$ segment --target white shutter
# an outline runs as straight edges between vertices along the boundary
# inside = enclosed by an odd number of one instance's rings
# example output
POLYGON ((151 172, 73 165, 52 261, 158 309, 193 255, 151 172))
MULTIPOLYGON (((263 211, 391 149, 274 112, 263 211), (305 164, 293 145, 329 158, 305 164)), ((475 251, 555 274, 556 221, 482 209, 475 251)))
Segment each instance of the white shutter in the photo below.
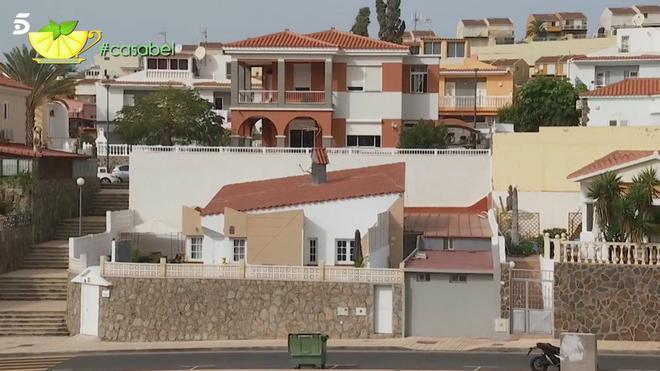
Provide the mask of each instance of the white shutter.
POLYGON ((382 134, 382 123, 378 120, 374 120, 372 121, 347 121, 346 126, 346 135, 358 135, 381 136, 382 134))
POLYGON ((294 82, 294 89, 298 90, 299 89, 304 89, 311 90, 311 64, 293 64, 294 82))
POLYGON ((350 87, 357 88, 362 88, 364 91, 364 68, 360 66, 347 66, 347 86, 351 91, 350 87))
POLYGON ((365 67, 365 91, 382 91, 382 68, 374 66, 373 67, 365 67))

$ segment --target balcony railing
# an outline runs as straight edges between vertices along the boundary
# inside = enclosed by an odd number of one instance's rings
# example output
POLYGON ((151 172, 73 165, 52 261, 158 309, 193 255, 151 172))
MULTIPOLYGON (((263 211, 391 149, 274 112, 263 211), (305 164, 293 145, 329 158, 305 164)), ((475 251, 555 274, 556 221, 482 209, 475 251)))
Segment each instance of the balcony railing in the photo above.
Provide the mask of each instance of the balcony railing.
POLYGON ((325 91, 285 91, 285 99, 286 103, 291 103, 296 104, 298 103, 303 104, 321 104, 325 103, 325 91))
POLYGON ((238 96, 238 103, 250 103, 269 104, 273 104, 277 103, 278 99, 278 92, 275 90, 240 90, 238 96))
POLYGON ((188 80, 193 78, 192 72, 188 71, 180 70, 151 70, 146 70, 146 75, 147 79, 168 81, 172 80, 176 81, 177 80, 188 80))
POLYGON ((559 236, 552 238, 547 233, 544 237, 544 254, 546 258, 565 263, 583 263, 604 264, 627 265, 645 265, 660 266, 660 243, 644 243, 620 242, 593 242, 571 241, 567 240, 565 235, 559 236))
MULTIPOLYGON (((440 110, 465 110, 474 109, 475 103, 475 96, 444 96, 440 98, 440 110)), ((476 96, 476 106, 478 110, 485 110, 483 109, 493 110, 501 108, 512 103, 512 96, 476 96)))

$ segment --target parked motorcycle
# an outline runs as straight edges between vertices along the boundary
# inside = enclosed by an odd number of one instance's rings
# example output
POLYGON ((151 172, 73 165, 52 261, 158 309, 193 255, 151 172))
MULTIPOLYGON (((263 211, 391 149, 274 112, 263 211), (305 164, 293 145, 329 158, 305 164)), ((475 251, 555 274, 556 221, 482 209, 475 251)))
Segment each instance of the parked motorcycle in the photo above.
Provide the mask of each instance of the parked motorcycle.
POLYGON ((541 355, 535 355, 530 361, 530 367, 532 371, 547 371, 550 366, 555 367, 559 370, 560 368, 560 359, 559 354, 561 349, 548 343, 537 343, 535 347, 530 348, 528 352, 528 357, 534 350, 539 349, 544 353, 541 355))

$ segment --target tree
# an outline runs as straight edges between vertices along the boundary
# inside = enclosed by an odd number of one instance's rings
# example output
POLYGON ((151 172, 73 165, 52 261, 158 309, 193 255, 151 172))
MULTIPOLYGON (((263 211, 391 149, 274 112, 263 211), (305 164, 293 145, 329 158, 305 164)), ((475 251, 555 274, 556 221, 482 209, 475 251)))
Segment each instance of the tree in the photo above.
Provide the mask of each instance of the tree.
POLYGON ((75 79, 66 76, 66 72, 70 72, 74 69, 69 65, 45 64, 39 64, 32 60, 37 57, 37 52, 29 48, 25 45, 15 47, 8 53, 4 53, 5 63, 0 62, 0 70, 7 74, 11 78, 24 84, 31 87, 33 91, 27 96, 26 111, 26 121, 25 125, 26 131, 26 144, 31 145, 33 141, 33 130, 35 122, 35 110, 41 105, 58 96, 67 96, 73 94, 75 86, 75 79))
POLYGON ((197 92, 191 89, 165 88, 145 96, 137 98, 135 106, 125 107, 119 112, 116 120, 118 133, 129 144, 165 145, 182 144, 219 145, 226 145, 228 136, 226 129, 222 128, 222 120, 212 110, 212 104, 199 96, 197 92))
POLYGON ((400 134, 400 139, 399 148, 409 148, 442 149, 447 147, 447 129, 443 126, 436 126, 434 122, 430 120, 421 120, 418 124, 412 127, 404 128, 400 134))
POLYGON ((368 37, 368 27, 370 23, 370 7, 364 7, 359 9, 358 13, 355 19, 355 22, 350 31, 355 34, 368 37))
POLYGON ((528 24, 527 31, 527 36, 533 39, 536 39, 540 37, 543 38, 547 35, 547 30, 544 22, 538 19, 534 19, 533 21, 528 24))
POLYGON ((538 77, 529 81, 517 92, 514 104, 503 108, 498 113, 499 121, 513 123, 515 131, 530 132, 537 132, 540 126, 578 126, 580 114, 576 107, 576 102, 579 98, 580 89, 573 86, 568 80, 544 77, 538 77))
POLYGON ((377 18, 379 25, 379 39, 386 41, 400 44, 402 42, 403 34, 405 30, 405 22, 400 19, 400 6, 401 0, 376 0, 376 6, 377 18))

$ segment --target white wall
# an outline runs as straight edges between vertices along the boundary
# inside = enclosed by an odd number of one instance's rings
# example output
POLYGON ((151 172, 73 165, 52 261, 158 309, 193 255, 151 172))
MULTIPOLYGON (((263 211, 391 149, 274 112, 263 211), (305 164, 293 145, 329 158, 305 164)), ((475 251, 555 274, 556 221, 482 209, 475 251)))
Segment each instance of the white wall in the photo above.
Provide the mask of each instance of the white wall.
POLYGON ((66 105, 58 101, 48 102, 48 116, 46 117, 48 126, 45 133, 47 136, 49 147, 53 149, 62 149, 66 148, 65 144, 69 138, 69 123, 68 110, 66 105), (52 110, 52 116, 49 114, 52 110))
POLYGON ((402 93, 398 92, 367 92, 353 91, 351 92, 333 92, 333 98, 335 109, 333 115, 334 118, 341 118, 357 120, 369 120, 374 119, 379 121, 382 119, 396 119, 402 117, 402 93))
POLYGON ((119 234, 117 233, 128 231, 136 225, 139 220, 136 216, 134 210, 120 210, 116 211, 106 211, 106 232, 108 232, 113 240, 119 234))
MULTIPOLYGON (((306 154, 266 154, 250 153, 240 154, 218 153, 132 153, 131 157, 130 208, 136 210, 144 220, 156 219, 177 228, 181 227, 181 206, 205 206, 221 187, 227 184, 303 174, 301 168, 310 169, 312 159, 306 154)), ((406 192, 404 201, 406 206, 469 206, 484 197, 491 189, 490 155, 451 155, 429 156, 405 155, 348 155, 330 154, 329 171, 398 162, 406 162, 406 192)))
POLYGON ((231 57, 227 55, 223 54, 219 51, 210 51, 207 48, 207 54, 202 61, 197 62, 199 73, 199 79, 208 79, 221 82, 231 82, 226 77, 227 72, 226 63, 231 62, 231 57))
POLYGON ((617 120, 617 126, 621 126, 621 120, 627 121, 627 126, 651 126, 660 125, 660 97, 638 97, 624 98, 588 97, 589 115, 589 120, 587 126, 593 127, 604 126, 609 126, 609 120, 617 120))
POLYGON ((660 52, 660 31, 656 28, 644 28, 634 27, 632 28, 622 29, 617 31, 617 45, 621 46, 621 40, 622 36, 629 36, 629 53, 633 54, 636 53, 656 53, 660 52))
POLYGON ((425 119, 436 120, 438 116, 439 97, 437 93, 432 94, 403 94, 402 109, 402 120, 414 120, 425 119))
MULTIPOLYGON (((568 228, 568 212, 574 212, 581 211, 581 200, 580 192, 519 192, 518 198, 519 209, 530 212, 539 212, 540 232, 545 229, 556 228, 568 228)), ((493 194, 493 201, 499 208, 501 196, 502 202, 506 205, 507 192, 495 191, 493 194)))
MULTIPOLYGON (((110 86, 109 93, 109 113, 110 121, 115 120, 116 116, 116 112, 123 108, 123 97, 124 87, 110 86)), ((106 108, 107 91, 106 87, 99 83, 96 83, 96 113, 97 121, 107 121, 106 108)))

